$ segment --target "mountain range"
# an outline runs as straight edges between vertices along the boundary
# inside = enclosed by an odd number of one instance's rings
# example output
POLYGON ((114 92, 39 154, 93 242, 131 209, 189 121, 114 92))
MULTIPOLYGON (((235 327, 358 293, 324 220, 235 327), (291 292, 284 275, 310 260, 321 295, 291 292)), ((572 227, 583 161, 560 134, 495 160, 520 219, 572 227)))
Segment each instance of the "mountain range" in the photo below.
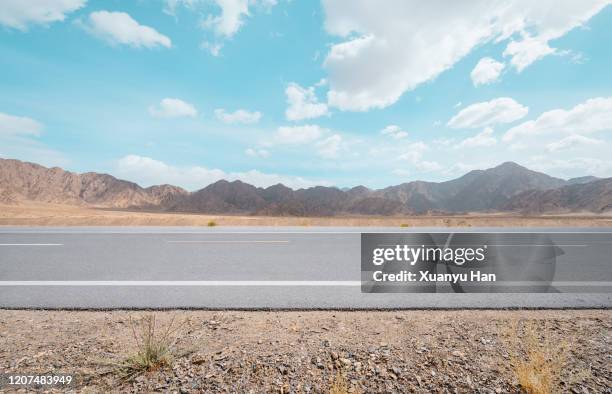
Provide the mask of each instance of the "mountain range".
POLYGON ((490 212, 551 213, 586 212, 602 213, 612 211, 612 178, 598 178, 589 176, 565 180, 527 169, 513 162, 507 162, 491 169, 471 171, 459 178, 443 182, 414 181, 376 190, 361 186, 343 190, 333 187, 319 186, 295 190, 279 184, 265 188, 259 188, 243 182, 220 180, 192 193, 176 186, 160 185, 144 188, 132 182, 118 179, 110 175, 90 172, 80 174, 69 172, 57 167, 47 168, 37 164, 9 159, 0 159, 0 203, 16 204, 31 201, 100 207, 176 212, 289 216, 386 215, 440 213, 490 212))

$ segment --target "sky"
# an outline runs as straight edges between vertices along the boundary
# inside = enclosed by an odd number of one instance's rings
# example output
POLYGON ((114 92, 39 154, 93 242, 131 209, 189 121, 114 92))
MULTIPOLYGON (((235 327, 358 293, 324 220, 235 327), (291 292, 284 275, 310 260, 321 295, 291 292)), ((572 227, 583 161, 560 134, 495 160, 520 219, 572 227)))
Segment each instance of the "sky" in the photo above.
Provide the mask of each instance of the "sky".
POLYGON ((485 169, 510 161, 563 178, 589 175, 612 177, 612 0, 476 0, 468 2, 392 0, 103 0, 1 0, 0 5, 0 157, 18 159, 80 172, 103 172, 147 186, 168 183, 194 191, 220 179, 241 180, 263 188, 280 182, 295 189, 317 185, 378 188, 416 180, 445 181, 475 169, 485 169))

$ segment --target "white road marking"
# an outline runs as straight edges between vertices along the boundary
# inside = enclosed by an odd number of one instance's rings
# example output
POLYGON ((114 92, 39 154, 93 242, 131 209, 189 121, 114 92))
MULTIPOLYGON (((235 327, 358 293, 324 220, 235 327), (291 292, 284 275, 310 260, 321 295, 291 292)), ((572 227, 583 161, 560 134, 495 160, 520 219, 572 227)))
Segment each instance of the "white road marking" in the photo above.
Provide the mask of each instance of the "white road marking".
POLYGON ((288 243, 291 241, 285 240, 173 240, 168 241, 168 243, 186 244, 205 243, 267 243, 288 243))
POLYGON ((63 246, 63 244, 53 243, 1 243, 0 246, 63 246))
MULTIPOLYGON (((474 246, 481 246, 504 247, 523 247, 527 246, 542 247, 549 247, 553 246, 564 247, 585 247, 590 246, 585 244, 522 244, 466 244, 462 243, 459 245, 463 247, 474 246)), ((433 244, 401 244, 401 246, 410 246, 414 247, 429 246, 435 247, 439 245, 433 244)), ((378 246, 385 247, 393 247, 398 245, 396 244, 381 244, 378 246)), ((448 248, 450 246, 448 240, 444 247, 444 248, 448 248)))
POLYGON ((114 281, 109 281, 0 281, 0 286, 207 286, 211 287, 226 286, 361 286, 361 281, 114 281))
MULTIPOLYGON (((530 246, 545 247, 557 246, 560 247, 586 247, 590 245, 582 244, 552 244, 499 244, 494 244, 492 245, 488 244, 485 246, 504 247, 523 247, 527 246, 532 247, 530 246)), ((465 246, 467 245, 461 244, 461 246, 465 246)))
MULTIPOLYGON (((361 286, 362 281, 250 281, 139 281, 129 280, 123 281, 113 280, 101 281, 85 280, 63 281, 39 281, 34 280, 30 281, 0 281, 0 286, 190 286, 211 287, 234 286, 245 286, 249 287, 308 286, 314 287, 321 286, 341 286, 356 287, 361 286)), ((612 287, 612 281, 554 281, 549 285, 560 287, 593 286, 594 287, 612 287)), ((514 282, 477 283, 469 283, 469 285, 494 286, 541 286, 545 283, 534 281, 514 282)), ((377 281, 376 285, 393 286, 403 286, 407 285, 406 283, 394 282, 382 283, 377 281)), ((363 284, 371 285, 375 282, 367 282, 363 284)), ((439 285, 443 285, 447 282, 440 282, 439 285)))
MULTIPOLYGON (((548 284, 544 281, 499 281, 495 282, 461 282, 462 285, 469 286, 480 286, 485 287, 489 286, 512 287, 537 286, 545 286, 548 284)), ((605 287, 612 287, 612 281, 553 281, 548 285, 555 287, 578 287, 582 286, 605 287)), ((436 282, 440 285, 450 285, 450 282, 436 282)), ((429 282, 416 282, 419 283, 431 283, 429 282)))

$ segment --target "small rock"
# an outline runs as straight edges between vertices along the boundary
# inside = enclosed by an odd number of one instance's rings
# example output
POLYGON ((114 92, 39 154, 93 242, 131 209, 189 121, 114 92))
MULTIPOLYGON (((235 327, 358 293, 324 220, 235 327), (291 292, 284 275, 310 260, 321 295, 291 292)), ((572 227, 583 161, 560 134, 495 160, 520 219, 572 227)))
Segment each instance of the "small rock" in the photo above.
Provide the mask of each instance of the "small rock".
POLYGON ((212 358, 216 361, 222 361, 228 358, 227 354, 223 354, 222 352, 219 352, 212 358))
POLYGON ((197 354, 191 358, 191 363, 195 365, 197 365, 204 364, 206 361, 205 355, 197 354))

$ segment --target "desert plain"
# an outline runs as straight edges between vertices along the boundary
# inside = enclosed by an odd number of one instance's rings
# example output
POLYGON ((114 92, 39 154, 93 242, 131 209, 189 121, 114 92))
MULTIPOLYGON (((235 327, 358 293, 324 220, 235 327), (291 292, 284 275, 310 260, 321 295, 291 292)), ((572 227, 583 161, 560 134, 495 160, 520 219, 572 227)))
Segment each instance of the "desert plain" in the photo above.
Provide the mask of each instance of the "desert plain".
POLYGON ((38 202, 29 202, 17 204, 0 204, 0 225, 11 226, 345 226, 408 227, 612 227, 612 215, 598 215, 590 213, 576 213, 561 215, 548 215, 528 216, 516 214, 498 213, 484 214, 480 213, 448 215, 354 216, 305 217, 287 216, 266 216, 202 214, 151 212, 136 210, 55 204, 38 202))

